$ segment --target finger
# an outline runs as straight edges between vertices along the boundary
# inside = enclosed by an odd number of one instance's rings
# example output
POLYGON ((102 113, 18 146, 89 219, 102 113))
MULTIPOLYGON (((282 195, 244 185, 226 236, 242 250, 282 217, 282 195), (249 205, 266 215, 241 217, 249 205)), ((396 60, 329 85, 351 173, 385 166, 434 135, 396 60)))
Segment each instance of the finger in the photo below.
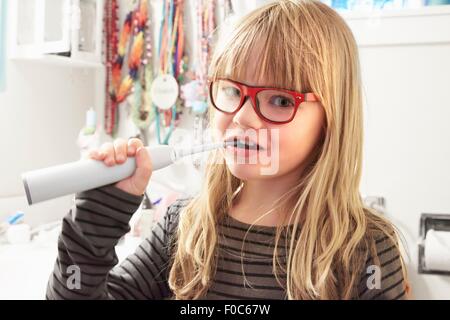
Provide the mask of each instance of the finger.
POLYGON ((87 156, 86 158, 91 159, 98 160, 99 156, 99 150, 95 149, 93 149, 88 151, 87 156))
POLYGON ((118 163, 120 164, 126 161, 127 157, 127 144, 126 140, 122 139, 123 138, 119 138, 114 141, 115 157, 116 163, 118 163))
POLYGON ((128 140, 128 156, 135 156, 136 152, 139 149, 137 148, 143 147, 143 143, 140 139, 136 138, 132 138, 128 140))
POLYGON ((140 184, 146 186, 151 176, 152 172, 152 165, 150 156, 146 148, 145 147, 141 147, 137 149, 136 154, 136 170, 135 175, 139 180, 140 184))
POLYGON ((98 152, 98 156, 99 156, 98 160, 103 160, 105 159, 107 155, 104 151, 100 150, 98 152))
POLYGON ((111 166, 115 164, 114 147, 113 143, 109 142, 107 142, 102 145, 100 149, 101 150, 100 152, 104 154, 103 160, 106 165, 111 166))
POLYGON ((89 157, 92 157, 93 159, 100 160, 104 160, 107 154, 103 151, 102 150, 101 148, 96 148, 98 149, 91 149, 89 152, 89 157))

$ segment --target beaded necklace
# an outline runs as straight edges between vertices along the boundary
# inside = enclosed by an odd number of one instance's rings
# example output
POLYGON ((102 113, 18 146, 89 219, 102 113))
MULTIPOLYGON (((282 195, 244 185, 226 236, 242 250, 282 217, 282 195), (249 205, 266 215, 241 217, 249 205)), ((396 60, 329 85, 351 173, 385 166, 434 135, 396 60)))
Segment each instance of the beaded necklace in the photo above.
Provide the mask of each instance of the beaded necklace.
MULTIPOLYGON (((143 59, 145 42, 145 33, 150 31, 148 27, 148 7, 147 0, 143 0, 138 2, 138 7, 127 14, 121 32, 117 47, 117 53, 111 67, 108 89, 108 98, 109 102, 107 103, 108 111, 108 118, 106 124, 106 133, 114 135, 117 128, 118 120, 118 107, 129 95, 133 90, 138 93, 134 95, 140 98, 135 100, 133 104, 140 106, 142 105, 141 94, 142 87, 139 83, 141 62, 145 61, 145 66, 151 67, 151 63, 148 63, 148 59, 143 59), (129 54, 128 59, 128 73, 122 78, 122 71, 127 51, 127 45, 129 54)), ((138 118, 147 124, 149 120, 149 113, 145 114, 145 110, 139 114, 138 118)), ((147 79, 147 81, 143 81, 145 86, 150 80, 143 75, 141 79, 147 79)), ((151 68, 149 72, 151 76, 151 68)), ((115 39, 108 39, 108 41, 115 39)))

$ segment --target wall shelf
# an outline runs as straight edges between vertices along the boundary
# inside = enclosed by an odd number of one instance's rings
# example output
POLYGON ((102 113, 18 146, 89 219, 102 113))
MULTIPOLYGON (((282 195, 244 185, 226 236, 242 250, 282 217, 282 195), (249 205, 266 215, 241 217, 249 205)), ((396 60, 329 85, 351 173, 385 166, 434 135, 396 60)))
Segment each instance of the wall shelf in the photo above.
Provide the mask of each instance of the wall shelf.
POLYGON ((100 67, 102 63, 102 33, 104 0, 17 0, 10 3, 8 17, 9 59, 19 61, 33 61, 73 67, 100 67), (70 56, 62 55, 70 51, 70 56))
POLYGON ((42 63, 54 66, 67 67, 86 68, 90 68, 95 69, 103 67, 103 64, 99 62, 79 59, 64 56, 49 54, 44 55, 29 57, 18 57, 12 58, 9 60, 18 62, 23 61, 31 62, 42 63))

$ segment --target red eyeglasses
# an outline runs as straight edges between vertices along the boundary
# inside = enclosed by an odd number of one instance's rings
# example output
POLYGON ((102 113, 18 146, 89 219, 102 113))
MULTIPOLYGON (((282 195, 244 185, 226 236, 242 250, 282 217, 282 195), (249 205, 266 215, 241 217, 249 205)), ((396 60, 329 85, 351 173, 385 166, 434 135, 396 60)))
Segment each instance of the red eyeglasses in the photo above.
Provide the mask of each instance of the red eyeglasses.
POLYGON ((213 81, 209 80, 209 94, 212 105, 219 111, 229 114, 236 114, 244 104, 248 97, 251 99, 253 107, 258 116, 269 123, 280 124, 287 123, 293 120, 299 106, 302 102, 311 101, 315 102, 319 100, 314 93, 299 93, 295 91, 277 88, 267 87, 250 86, 233 80, 220 78, 213 81))

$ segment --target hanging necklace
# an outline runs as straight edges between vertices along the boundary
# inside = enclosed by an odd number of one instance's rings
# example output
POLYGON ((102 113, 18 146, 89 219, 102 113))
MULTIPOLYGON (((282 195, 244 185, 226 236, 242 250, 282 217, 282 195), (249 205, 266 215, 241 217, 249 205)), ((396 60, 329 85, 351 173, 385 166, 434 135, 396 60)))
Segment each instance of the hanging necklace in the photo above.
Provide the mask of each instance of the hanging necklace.
POLYGON ((184 47, 184 25, 183 16, 184 0, 164 0, 163 8, 158 47, 159 61, 159 74, 152 84, 152 97, 154 106, 156 131, 157 139, 160 144, 168 144, 169 139, 174 129, 177 113, 177 108, 176 103, 178 96, 178 83, 176 79, 180 76, 182 72, 184 47), (165 135, 163 139, 161 136, 161 112, 164 116, 164 127, 165 135))
MULTIPOLYGON (((195 115, 194 128, 194 136, 196 140, 201 138, 206 123, 205 115, 208 107, 207 100, 208 95, 207 78, 208 66, 210 62, 211 54, 211 37, 215 28, 215 0, 198 0, 196 8, 197 15, 196 32, 196 38, 197 48, 195 55, 196 57, 194 69, 195 69, 193 80, 182 86, 182 96, 185 100, 185 105, 193 111, 195 115)), ((195 143, 204 143, 200 140, 195 143)))
POLYGON ((113 64, 117 53, 118 43, 118 12, 119 8, 116 0, 107 0, 105 3, 105 10, 104 29, 104 59, 106 71, 106 86, 105 91, 107 92, 105 100, 104 125, 107 133, 111 133, 111 124, 110 120, 113 112, 113 103, 109 95, 110 89, 112 85, 112 74, 113 64))
POLYGON ((199 44, 200 42, 199 53, 200 60, 196 72, 196 77, 199 82, 199 96, 201 102, 197 108, 200 114, 205 114, 207 107, 207 84, 206 80, 208 71, 207 69, 210 62, 211 54, 211 36, 215 28, 215 0, 200 0, 198 4, 198 20, 199 24, 198 28, 199 44))
POLYGON ((130 97, 129 102, 131 106, 132 116, 132 120, 139 130, 144 130, 149 127, 155 116, 154 110, 152 107, 150 90, 153 77, 152 48, 152 35, 151 37, 152 30, 150 21, 147 1, 143 0, 141 4, 141 8, 139 14, 142 17, 137 17, 134 22, 136 26, 135 33, 142 32, 145 40, 144 47, 145 47, 142 59, 142 67, 139 72, 138 81, 135 81, 134 86, 132 89, 133 95, 130 97), (139 21, 139 19, 143 19, 146 21, 139 21), (141 26, 142 30, 139 30, 139 26, 141 26))
POLYGON ((191 81, 181 87, 182 96, 185 100, 185 105, 189 108, 198 116, 204 116, 208 107, 207 101, 208 97, 207 74, 212 52, 211 47, 211 40, 215 27, 215 0, 199 0, 197 3, 197 8, 196 41, 197 45, 195 54, 196 58, 194 66, 195 71, 191 81))
POLYGON ((234 14, 233 6, 231 0, 225 0, 224 9, 224 17, 227 18, 229 16, 234 14))
POLYGON ((144 51, 144 30, 147 24, 148 11, 147 8, 147 1, 139 1, 138 7, 127 14, 122 29, 118 45, 116 58, 112 66, 112 76, 109 97, 111 105, 111 113, 106 132, 114 135, 118 124, 118 106, 127 98, 139 77, 139 71, 144 51), (128 70, 127 74, 122 80, 122 71, 125 58, 127 45, 129 45, 128 70), (133 39, 129 42, 131 35, 133 35, 133 39), (133 30, 133 20, 135 23, 135 27, 133 30))

